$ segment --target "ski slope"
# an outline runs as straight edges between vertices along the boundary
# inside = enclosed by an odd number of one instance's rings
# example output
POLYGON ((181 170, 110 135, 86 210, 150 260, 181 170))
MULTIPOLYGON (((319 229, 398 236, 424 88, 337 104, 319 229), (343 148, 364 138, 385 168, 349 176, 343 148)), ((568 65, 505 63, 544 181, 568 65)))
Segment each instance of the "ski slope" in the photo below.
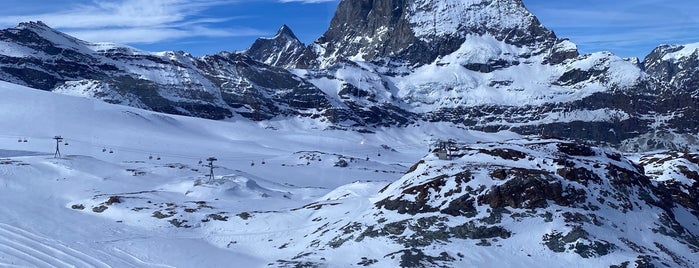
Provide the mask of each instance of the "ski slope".
MULTIPOLYGON (((363 133, 324 129, 322 124, 306 119, 292 119, 255 122, 235 118, 228 121, 215 121, 161 114, 128 107, 108 104, 96 100, 40 91, 0 81, 0 205, 0 267, 213 267, 232 264, 242 267, 262 267, 275 260, 275 251, 250 241, 233 246, 220 243, 222 235, 237 233, 237 227, 223 224, 229 217, 239 217, 248 211, 287 211, 313 203, 338 187, 358 181, 369 181, 377 187, 399 179, 407 168, 427 153, 430 142, 440 138, 458 137, 466 141, 497 140, 515 137, 513 133, 487 134, 466 131, 446 124, 428 124, 363 133), (208 180, 205 160, 209 157, 217 157, 214 180, 208 180), (56 134, 65 138, 59 145, 62 156, 54 159, 56 134), (334 166, 340 158, 350 164, 343 168, 334 166)), ((293 237, 294 230, 274 230, 282 226, 295 226, 310 220, 305 218, 284 218, 282 222, 270 222, 266 229, 273 236, 285 235, 293 237)))

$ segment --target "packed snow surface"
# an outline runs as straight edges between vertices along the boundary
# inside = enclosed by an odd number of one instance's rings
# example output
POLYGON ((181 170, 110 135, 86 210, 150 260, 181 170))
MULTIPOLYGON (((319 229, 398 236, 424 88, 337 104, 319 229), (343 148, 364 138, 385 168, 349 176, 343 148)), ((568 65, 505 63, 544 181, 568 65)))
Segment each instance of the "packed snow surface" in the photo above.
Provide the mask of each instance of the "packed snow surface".
MULTIPOLYGON (((516 137, 513 133, 487 134, 467 131, 444 124, 383 130, 374 134, 324 129, 314 121, 305 119, 258 122, 241 120, 215 121, 161 114, 128 107, 108 104, 97 100, 40 91, 0 81, 0 110, 0 214, 0 266, 25 267, 211 267, 234 263, 241 267, 263 267, 276 258, 275 251, 257 245, 254 241, 228 248, 217 243, 224 234, 251 235, 221 223, 230 218, 245 217, 245 211, 286 211, 338 195, 362 196, 401 177, 407 168, 426 154, 430 143, 439 138, 459 137, 465 140, 495 140, 516 137), (208 157, 216 157, 213 181, 209 178, 208 157), (58 145, 62 157, 54 158, 57 134, 64 138, 58 145), (352 185, 356 181, 367 182, 374 186, 352 185), (345 167, 336 167, 340 159, 349 164, 345 167)), ((296 234, 293 230, 275 230, 279 226, 295 226, 309 219, 286 218, 283 222, 270 222, 266 231, 275 236, 296 234)))

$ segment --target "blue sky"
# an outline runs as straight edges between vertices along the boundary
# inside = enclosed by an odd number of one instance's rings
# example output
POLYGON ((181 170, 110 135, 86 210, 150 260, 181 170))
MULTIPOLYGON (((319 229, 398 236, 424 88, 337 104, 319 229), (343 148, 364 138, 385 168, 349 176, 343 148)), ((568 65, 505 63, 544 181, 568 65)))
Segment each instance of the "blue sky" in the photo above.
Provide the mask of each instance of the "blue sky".
MULTIPOLYGON (((150 51, 182 50, 198 55, 245 49, 259 36, 272 36, 283 23, 289 25, 303 42, 310 43, 326 31, 339 0, 52 0, 3 0, 3 8, 0 12, 0 26, 4 28, 11 27, 22 21, 41 20, 53 27, 88 41, 108 41, 127 44, 150 51)), ((607 50, 626 57, 633 56, 643 57, 659 44, 699 42, 699 15, 699 1, 681 0, 578 0, 574 1, 524 0, 528 8, 549 28, 554 30, 559 37, 567 37, 578 44, 583 53, 607 50)))

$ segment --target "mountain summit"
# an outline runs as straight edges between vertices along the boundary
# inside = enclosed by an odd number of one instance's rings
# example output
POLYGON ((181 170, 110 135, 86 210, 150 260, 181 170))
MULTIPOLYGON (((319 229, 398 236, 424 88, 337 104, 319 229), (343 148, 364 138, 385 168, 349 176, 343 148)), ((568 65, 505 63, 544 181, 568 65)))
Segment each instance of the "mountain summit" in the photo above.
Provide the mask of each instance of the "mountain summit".
POLYGON ((498 40, 520 47, 524 46, 546 48, 554 44, 556 40, 555 34, 546 28, 528 11, 520 0, 469 0, 465 1, 447 0, 432 1, 428 0, 355 0, 341 2, 328 30, 316 41, 317 49, 321 56, 331 61, 337 57, 356 58, 369 61, 385 58, 401 59, 413 63, 425 64, 433 61, 438 57, 448 55, 459 49, 469 35, 481 36, 486 35, 494 37, 498 40))
POLYGON ((301 42, 287 25, 282 25, 274 37, 270 38, 259 38, 246 50, 242 53, 258 61, 275 66, 284 67, 299 67, 303 68, 309 66, 315 57, 310 49, 301 42))

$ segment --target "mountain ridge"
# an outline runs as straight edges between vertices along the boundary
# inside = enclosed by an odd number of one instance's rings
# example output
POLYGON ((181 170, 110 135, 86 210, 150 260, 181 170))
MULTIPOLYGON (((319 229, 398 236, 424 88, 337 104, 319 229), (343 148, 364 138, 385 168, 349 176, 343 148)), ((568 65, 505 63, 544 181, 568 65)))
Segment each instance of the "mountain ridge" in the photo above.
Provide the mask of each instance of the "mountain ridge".
MULTIPOLYGON (((314 43, 305 46, 287 25, 282 25, 275 37, 258 39, 247 50, 235 53, 222 53, 196 58, 184 52, 143 53, 116 46, 99 49, 85 42, 61 53, 69 56, 49 55, 52 63, 44 65, 41 57, 23 56, 22 36, 14 36, 5 31, 6 43, 12 46, 0 59, 0 79, 62 93, 81 95, 158 111, 216 119, 240 117, 256 121, 287 117, 306 117, 325 122, 329 128, 363 130, 428 122, 450 122, 471 129, 488 131, 509 130, 522 134, 543 134, 592 141, 633 151, 657 148, 685 148, 698 146, 696 131, 699 127, 692 115, 698 100, 694 87, 697 76, 690 57, 681 57, 686 61, 675 66, 663 60, 666 56, 659 49, 640 63, 603 52, 580 55, 575 44, 545 28, 519 0, 476 0, 464 2, 445 0, 432 3, 419 0, 342 1, 328 31, 314 43), (444 25, 431 24, 426 13, 441 17, 444 25), (431 36, 437 38, 427 46, 418 39, 431 36), (352 21, 360 22, 358 27, 343 27, 352 21)), ((59 47, 48 45, 40 49, 50 52, 62 51, 59 47)))

